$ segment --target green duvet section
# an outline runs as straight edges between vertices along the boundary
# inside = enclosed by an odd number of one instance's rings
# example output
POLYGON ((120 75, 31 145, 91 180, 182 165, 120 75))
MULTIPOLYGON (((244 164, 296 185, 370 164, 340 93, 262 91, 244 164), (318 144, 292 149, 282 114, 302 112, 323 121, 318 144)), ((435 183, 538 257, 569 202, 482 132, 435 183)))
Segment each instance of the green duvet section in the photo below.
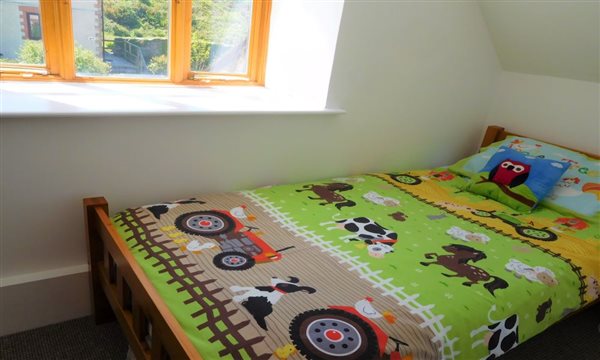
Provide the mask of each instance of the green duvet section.
MULTIPOLYGON (((363 262, 369 263, 372 271, 381 272, 382 277, 392 279, 394 287, 404 287, 407 293, 417 295, 421 303, 434 305, 436 313, 444 316, 444 323, 452 327, 448 334, 448 339, 459 338, 456 351, 460 351, 460 358, 473 359, 484 357, 486 353, 483 347, 470 348, 474 340, 468 336, 475 328, 476 323, 468 320, 472 314, 487 314, 494 305, 496 313, 489 313, 492 319, 502 318, 499 314, 519 313, 519 337, 522 341, 542 331, 552 323, 560 318, 564 310, 578 308, 580 303, 579 293, 580 279, 567 263, 544 252, 474 223, 460 218, 422 201, 374 176, 360 176, 350 180, 353 186, 352 192, 343 195, 357 204, 351 207, 344 207, 340 210, 333 206, 319 205, 321 200, 310 200, 305 193, 296 191, 314 183, 272 187, 256 190, 256 194, 268 200, 299 223, 309 226, 310 230, 340 246, 340 252, 350 252, 352 257, 358 257, 363 262), (393 246, 393 253, 388 253, 381 257, 371 256, 364 241, 344 241, 343 237, 353 233, 324 223, 360 217, 365 217, 397 233, 397 241, 393 246), (443 248, 451 244, 465 245, 476 250, 486 258, 470 263, 490 275, 477 283, 466 286, 462 284, 470 282, 466 277, 448 277, 456 273, 441 265, 422 263, 432 263, 435 256, 453 255, 443 248), (515 257, 522 263, 551 269, 558 284, 529 281, 524 276, 509 272, 506 267, 515 257), (536 321, 537 307, 552 298, 554 310, 541 322, 536 321), (455 227, 463 231, 482 235, 483 240, 462 240, 447 233, 455 227), (369 200, 377 197, 394 199, 400 203, 396 206, 381 205, 369 200)), ((459 179, 453 184, 463 184, 459 179)))

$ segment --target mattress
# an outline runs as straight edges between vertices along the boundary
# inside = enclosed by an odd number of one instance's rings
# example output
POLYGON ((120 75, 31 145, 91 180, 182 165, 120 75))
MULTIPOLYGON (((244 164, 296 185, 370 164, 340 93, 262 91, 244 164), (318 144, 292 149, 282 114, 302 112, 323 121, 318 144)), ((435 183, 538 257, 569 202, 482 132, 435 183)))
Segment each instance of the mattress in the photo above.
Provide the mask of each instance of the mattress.
POLYGON ((461 190, 466 180, 442 169, 370 174, 288 185, 272 186, 234 193, 199 195, 194 198, 144 206, 117 213, 112 221, 150 280, 204 359, 266 359, 270 358, 355 359, 494 359, 540 332, 558 320, 598 298, 600 269, 600 237, 598 226, 542 208, 530 214, 519 214, 499 203, 461 190))

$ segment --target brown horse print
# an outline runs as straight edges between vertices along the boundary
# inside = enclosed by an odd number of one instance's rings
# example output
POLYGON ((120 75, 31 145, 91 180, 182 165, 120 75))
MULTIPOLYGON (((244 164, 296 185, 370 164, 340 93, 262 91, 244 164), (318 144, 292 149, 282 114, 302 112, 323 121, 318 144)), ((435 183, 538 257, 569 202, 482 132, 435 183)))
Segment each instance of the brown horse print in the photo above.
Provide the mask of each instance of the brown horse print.
POLYGON ((344 183, 328 183, 323 185, 313 184, 304 185, 303 189, 297 190, 297 192, 310 191, 314 192, 318 197, 307 196, 310 200, 324 200, 318 205, 336 204, 336 206, 340 211, 342 207, 352 207, 357 204, 353 201, 346 199, 343 195, 336 193, 345 191, 352 190, 354 186, 344 183))
POLYGON ((508 287, 509 285, 506 281, 496 276, 491 275, 483 269, 469 264, 469 260, 476 262, 486 258, 486 256, 483 252, 467 246, 458 244, 452 244, 441 247, 446 251, 452 253, 452 255, 439 255, 435 253, 428 253, 423 256, 428 259, 436 259, 432 262, 421 262, 422 265, 427 266, 433 264, 442 265, 447 269, 456 273, 454 274, 441 273, 447 277, 464 277, 470 280, 462 283, 465 286, 470 286, 481 281, 485 282, 489 280, 493 280, 484 284, 484 287, 495 297, 494 291, 498 289, 503 289, 508 287))

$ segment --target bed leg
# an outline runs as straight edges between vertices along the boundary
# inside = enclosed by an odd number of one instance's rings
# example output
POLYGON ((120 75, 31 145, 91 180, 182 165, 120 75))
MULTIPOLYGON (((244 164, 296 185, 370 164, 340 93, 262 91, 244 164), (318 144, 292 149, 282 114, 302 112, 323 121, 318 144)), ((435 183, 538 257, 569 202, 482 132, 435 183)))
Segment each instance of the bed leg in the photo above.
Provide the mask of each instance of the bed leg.
POLYGON ((88 261, 90 268, 90 286, 92 313, 96 324, 99 324, 115 320, 115 316, 109 302, 104 293, 100 280, 99 267, 102 266, 104 259, 104 246, 98 230, 98 225, 96 209, 99 208, 108 213, 108 204, 105 198, 100 197, 94 198, 87 198, 83 200, 86 232, 86 237, 88 245, 88 261))

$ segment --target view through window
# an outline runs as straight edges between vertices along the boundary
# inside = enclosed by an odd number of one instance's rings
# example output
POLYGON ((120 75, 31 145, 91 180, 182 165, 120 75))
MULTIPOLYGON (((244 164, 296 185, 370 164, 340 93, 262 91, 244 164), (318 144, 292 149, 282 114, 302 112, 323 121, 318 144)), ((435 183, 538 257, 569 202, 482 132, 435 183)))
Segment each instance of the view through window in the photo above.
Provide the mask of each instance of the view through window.
POLYGON ((207 0, 198 0, 193 2, 192 15, 191 71, 234 74, 246 74, 248 66, 248 52, 252 12, 252 1, 226 0, 219 1, 207 0))
POLYGON ((168 68, 169 14, 169 1, 158 0, 72 0, 72 10, 73 32, 75 44, 75 62, 77 75, 84 76, 102 76, 106 75, 124 77, 166 77, 168 68))
POLYGON ((44 52, 44 46, 42 40, 42 35, 41 20, 39 6, 39 0, 0 0, 0 35, 0 62, 11 64, 42 65, 45 63, 44 52))
POLYGON ((0 70, 4 76, 11 73, 16 80, 21 76, 31 77, 76 80, 80 77, 92 82, 94 79, 148 81, 154 80, 193 84, 197 81, 229 83, 264 83, 264 76, 271 0, 73 0, 69 1, 15 0, 0 0, 1 35, 0 40, 0 70), (48 26, 44 27, 44 18, 47 18, 48 26))

